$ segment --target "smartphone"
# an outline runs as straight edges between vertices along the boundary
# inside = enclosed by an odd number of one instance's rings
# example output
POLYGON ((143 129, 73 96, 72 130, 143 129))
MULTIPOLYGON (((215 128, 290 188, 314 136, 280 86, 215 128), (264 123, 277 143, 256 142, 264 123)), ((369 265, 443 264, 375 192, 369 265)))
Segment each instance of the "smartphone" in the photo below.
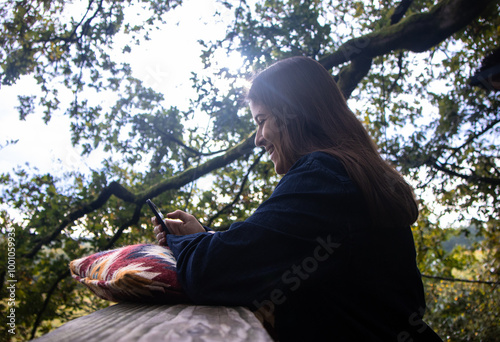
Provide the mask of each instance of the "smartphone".
POLYGON ((155 216, 159 222, 162 226, 164 231, 166 234, 170 234, 171 233, 168 228, 164 221, 164 216, 162 213, 153 202, 149 199, 147 199, 146 202, 149 206, 153 212, 155 216))

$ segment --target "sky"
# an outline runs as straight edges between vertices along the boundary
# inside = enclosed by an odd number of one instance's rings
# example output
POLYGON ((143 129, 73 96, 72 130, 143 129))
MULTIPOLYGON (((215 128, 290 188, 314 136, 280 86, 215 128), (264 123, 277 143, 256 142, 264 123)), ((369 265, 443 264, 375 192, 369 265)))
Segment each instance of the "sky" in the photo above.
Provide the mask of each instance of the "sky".
MULTIPOLYGON (((200 57, 201 47, 198 42, 199 39, 209 40, 223 37, 227 26, 221 21, 230 19, 231 13, 220 6, 217 8, 223 13, 222 17, 214 18, 215 6, 212 1, 186 0, 183 4, 165 15, 167 24, 151 34, 151 40, 143 42, 140 46, 132 45, 132 53, 123 55, 121 53, 116 56, 131 64, 134 76, 143 81, 146 85, 164 94, 166 104, 186 108, 190 97, 194 95, 190 80, 191 72, 203 69, 200 57)), ((27 75, 13 86, 1 86, 0 91, 0 173, 8 172, 19 166, 24 168, 26 163, 42 172, 60 172, 77 170, 81 171, 99 167, 102 156, 98 151, 84 158, 80 155, 80 149, 72 146, 69 127, 71 121, 59 111, 46 125, 43 121, 43 113, 37 112, 28 116, 24 121, 19 120, 19 115, 16 109, 18 103, 17 96, 35 94, 39 90, 32 76, 27 75), (11 140, 17 140, 16 144, 6 144, 11 140)), ((242 61, 233 57, 232 60, 227 58, 222 62, 236 67, 242 61)), ((117 39, 117 45, 127 42, 117 39)))

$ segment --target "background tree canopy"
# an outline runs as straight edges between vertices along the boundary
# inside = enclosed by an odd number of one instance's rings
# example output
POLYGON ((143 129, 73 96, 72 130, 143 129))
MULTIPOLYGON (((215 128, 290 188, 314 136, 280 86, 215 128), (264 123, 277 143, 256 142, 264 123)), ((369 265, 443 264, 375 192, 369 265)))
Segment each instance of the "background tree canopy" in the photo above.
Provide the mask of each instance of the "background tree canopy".
MULTIPOLYGON (((43 334, 66 321, 107 305, 70 278, 67 263, 78 257, 117 246, 154 241, 145 199, 152 198, 165 212, 178 208, 185 209, 216 230, 226 230, 232 221, 245 219, 272 191, 278 179, 267 156, 253 145, 254 124, 243 100, 245 81, 257 70, 277 60, 294 55, 305 55, 317 59, 333 74, 351 106, 376 141, 383 155, 413 183, 421 204, 421 215, 413 230, 428 300, 427 322, 447 341, 495 341, 500 335, 500 248, 500 162, 499 157, 500 21, 498 0, 411 0, 391 1, 295 0, 213 1, 212 18, 226 25, 224 37, 200 40, 204 70, 191 75, 193 95, 186 109, 173 106, 157 91, 135 77, 127 58, 164 25, 165 17, 185 6, 189 1, 130 0, 126 1, 90 0, 73 4, 63 1, 15 1, 1 3, 0 54, 2 90, 27 77, 36 79, 40 91, 36 94, 18 94, 20 119, 35 115, 49 122, 59 113, 70 119, 72 143, 80 147, 84 156, 100 151, 104 157, 100 166, 89 173, 77 171, 42 173, 25 165, 1 175, 0 214, 0 271, 2 312, 8 312, 9 280, 16 280, 16 335, 11 335, 5 322, 0 328, 2 339, 22 340, 43 334), (220 57, 240 54, 244 62, 238 70, 226 67, 220 57), (15 243, 15 273, 8 272, 8 245, 15 243)), ((6 149, 14 142, 2 141, 0 146, 6 149)))

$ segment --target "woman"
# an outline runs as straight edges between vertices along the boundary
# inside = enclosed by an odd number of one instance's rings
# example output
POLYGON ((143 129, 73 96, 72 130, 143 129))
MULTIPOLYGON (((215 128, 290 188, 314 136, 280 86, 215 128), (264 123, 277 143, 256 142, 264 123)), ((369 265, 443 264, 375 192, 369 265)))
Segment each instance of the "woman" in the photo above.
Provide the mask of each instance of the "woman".
POLYGON ((194 217, 180 210, 167 214, 166 224, 173 233, 166 236, 159 225, 154 228, 158 241, 169 246, 176 257, 179 278, 187 294, 197 304, 242 305, 264 310, 269 317, 275 316, 275 330, 280 341, 441 341, 422 320, 425 304, 422 282, 415 260, 415 249, 410 226, 418 217, 418 208, 412 190, 399 173, 381 159, 376 147, 361 124, 349 109, 331 75, 316 61, 303 57, 294 57, 276 63, 262 72, 254 79, 248 97, 251 112, 258 127, 254 144, 267 150, 278 174, 284 175, 271 196, 246 221, 233 223, 226 232, 207 232, 194 217))

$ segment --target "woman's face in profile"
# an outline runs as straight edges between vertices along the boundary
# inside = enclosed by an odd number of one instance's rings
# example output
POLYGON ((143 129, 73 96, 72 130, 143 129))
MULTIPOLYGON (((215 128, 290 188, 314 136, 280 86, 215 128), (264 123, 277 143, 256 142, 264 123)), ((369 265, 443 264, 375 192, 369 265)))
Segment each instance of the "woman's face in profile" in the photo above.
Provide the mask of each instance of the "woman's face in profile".
POLYGON ((276 173, 279 174, 285 174, 291 166, 282 154, 280 134, 279 128, 274 117, 268 108, 258 103, 251 101, 250 104, 250 108, 253 118, 257 124, 258 128, 255 139, 255 145, 258 147, 264 147, 269 154, 274 164, 276 173))

